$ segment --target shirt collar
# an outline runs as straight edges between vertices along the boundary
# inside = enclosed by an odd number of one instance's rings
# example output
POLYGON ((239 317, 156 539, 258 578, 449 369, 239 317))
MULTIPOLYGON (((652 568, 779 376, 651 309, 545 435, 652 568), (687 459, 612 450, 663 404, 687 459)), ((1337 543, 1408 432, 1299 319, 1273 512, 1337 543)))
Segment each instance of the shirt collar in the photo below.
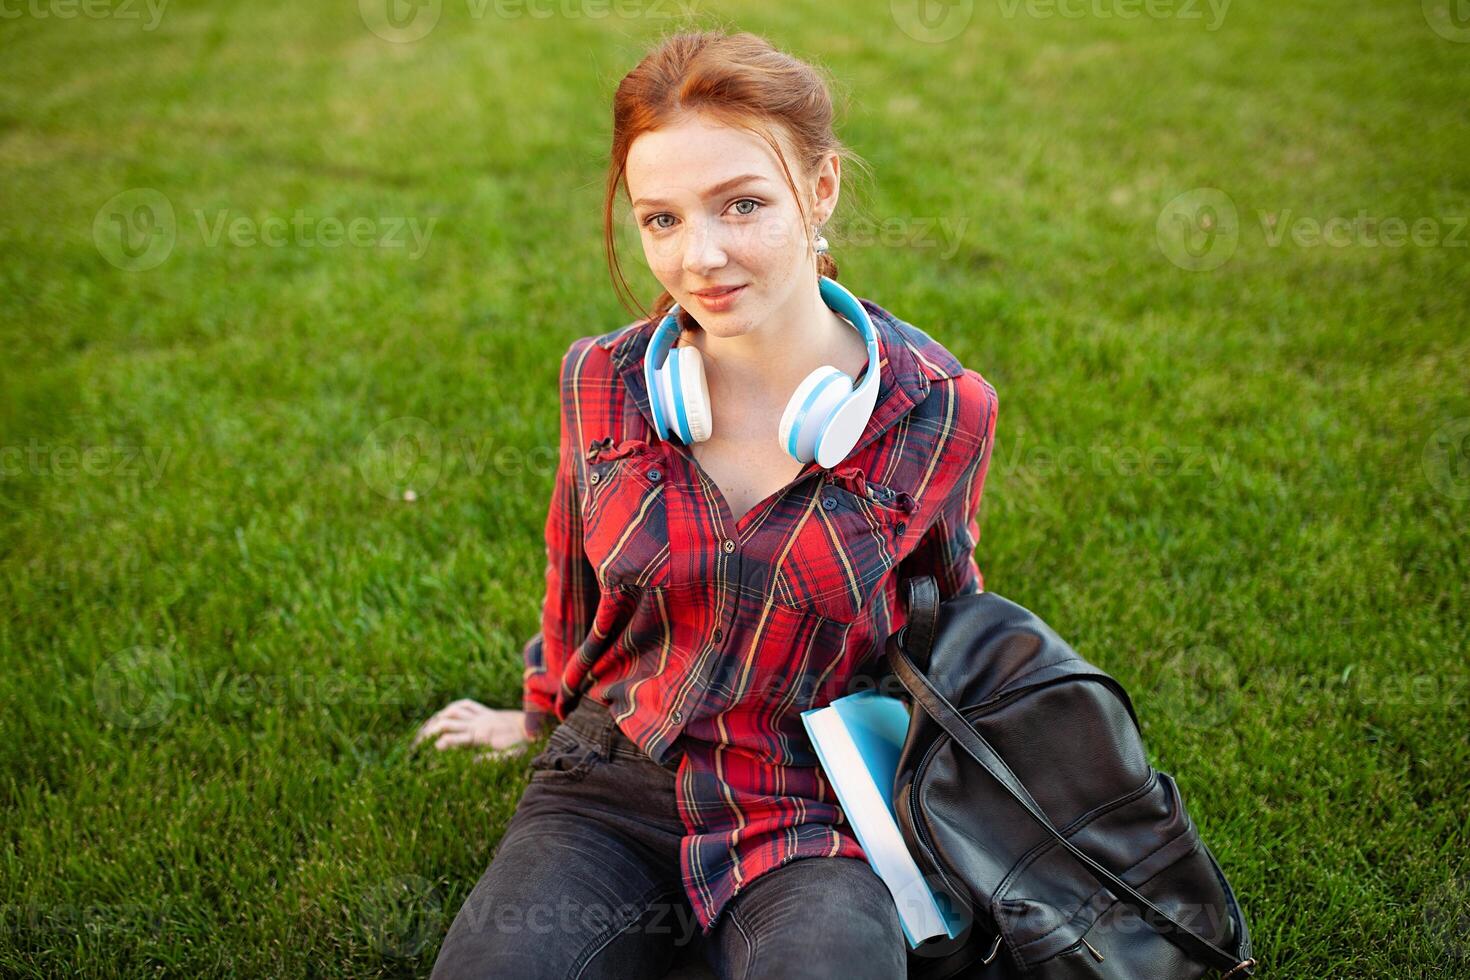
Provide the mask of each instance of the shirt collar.
MULTIPOLYGON (((928 396, 932 381, 961 375, 964 369, 952 354, 917 328, 899 319, 875 303, 859 297, 876 330, 879 350, 879 389, 873 413, 852 452, 856 452, 878 437, 928 396)), ((655 321, 642 319, 596 338, 598 345, 609 352, 627 390, 651 429, 653 423, 643 371, 643 356, 654 333, 655 321)))

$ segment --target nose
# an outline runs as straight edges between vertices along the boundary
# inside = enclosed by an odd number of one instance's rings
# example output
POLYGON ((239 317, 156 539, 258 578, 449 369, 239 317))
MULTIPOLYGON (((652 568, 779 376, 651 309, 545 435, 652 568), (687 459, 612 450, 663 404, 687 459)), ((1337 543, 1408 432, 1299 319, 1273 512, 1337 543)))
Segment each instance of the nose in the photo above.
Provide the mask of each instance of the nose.
POLYGON ((705 282, 711 272, 726 264, 727 258, 718 223, 705 220, 689 222, 684 244, 683 269, 693 277, 705 282))

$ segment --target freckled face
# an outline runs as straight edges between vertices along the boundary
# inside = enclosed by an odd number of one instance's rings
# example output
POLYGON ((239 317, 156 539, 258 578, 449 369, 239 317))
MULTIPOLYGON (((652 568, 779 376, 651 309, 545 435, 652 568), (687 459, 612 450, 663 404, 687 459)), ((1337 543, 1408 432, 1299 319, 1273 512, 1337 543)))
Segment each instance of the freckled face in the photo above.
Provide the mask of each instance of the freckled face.
MULTIPOLYGON (((738 336, 780 319, 778 310, 789 309, 796 285, 815 270, 804 222, 773 150, 758 136, 694 113, 671 125, 639 136, 629 148, 625 174, 645 256, 652 273, 680 306, 708 333, 722 337, 738 336), (725 286, 744 287, 724 300, 702 300, 694 291, 725 286)), ((789 165, 795 167, 795 155, 782 135, 778 136, 789 165)))

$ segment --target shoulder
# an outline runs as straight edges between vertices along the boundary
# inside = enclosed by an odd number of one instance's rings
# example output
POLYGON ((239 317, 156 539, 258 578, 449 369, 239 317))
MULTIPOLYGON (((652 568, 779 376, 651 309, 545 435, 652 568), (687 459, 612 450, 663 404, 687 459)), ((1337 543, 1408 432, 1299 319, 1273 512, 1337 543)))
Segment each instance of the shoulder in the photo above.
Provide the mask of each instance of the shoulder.
POLYGON ((613 365, 609 351, 600 342, 605 335, 586 335, 572 340, 561 356, 561 374, 563 383, 574 383, 582 377, 604 375, 612 373, 613 365))
POLYGON ((600 334, 590 334, 573 339, 562 353, 559 374, 562 399, 566 402, 615 397, 619 383, 619 363, 615 349, 635 324, 600 334))
POLYGON ((886 311, 882 311, 891 334, 902 341, 927 391, 913 410, 919 417, 960 442, 952 448, 973 451, 981 449, 993 433, 999 398, 994 388, 977 368, 966 366, 934 335, 886 311))
POLYGON ((959 428, 974 445, 976 452, 984 448, 993 436, 998 408, 998 396, 993 386, 974 368, 965 368, 960 375, 942 382, 949 389, 949 397, 954 400, 956 417, 960 420, 959 428))

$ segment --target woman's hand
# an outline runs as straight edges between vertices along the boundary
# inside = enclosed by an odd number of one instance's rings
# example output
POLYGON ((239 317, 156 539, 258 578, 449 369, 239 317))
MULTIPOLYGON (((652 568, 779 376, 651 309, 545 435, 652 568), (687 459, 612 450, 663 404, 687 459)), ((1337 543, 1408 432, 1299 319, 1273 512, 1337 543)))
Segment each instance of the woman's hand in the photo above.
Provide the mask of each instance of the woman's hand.
POLYGON ((493 709, 470 699, 461 699, 453 702, 434 715, 419 728, 413 740, 413 746, 436 734, 435 748, 441 750, 453 747, 482 745, 491 747, 493 751, 476 755, 476 761, 513 754, 512 749, 528 742, 524 730, 524 710, 493 709))

